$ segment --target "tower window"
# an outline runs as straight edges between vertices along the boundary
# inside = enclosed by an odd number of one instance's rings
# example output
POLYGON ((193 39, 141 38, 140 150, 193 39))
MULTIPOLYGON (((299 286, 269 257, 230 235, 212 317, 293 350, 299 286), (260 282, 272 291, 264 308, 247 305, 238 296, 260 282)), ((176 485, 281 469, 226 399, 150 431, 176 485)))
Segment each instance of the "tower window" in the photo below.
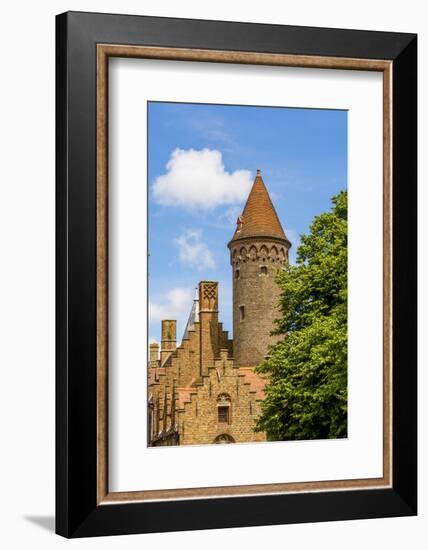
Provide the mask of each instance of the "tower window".
POLYGON ((229 406, 219 406, 218 409, 218 422, 221 423, 229 423, 229 406))
POLYGON ((261 275, 267 275, 268 271, 266 266, 261 266, 260 271, 261 275))
POLYGON ((235 279, 238 279, 240 276, 240 271, 241 270, 237 269, 235 271, 235 279))
POLYGON ((240 321, 243 321, 245 318, 245 308, 244 306, 240 306, 239 308, 240 316, 240 321))

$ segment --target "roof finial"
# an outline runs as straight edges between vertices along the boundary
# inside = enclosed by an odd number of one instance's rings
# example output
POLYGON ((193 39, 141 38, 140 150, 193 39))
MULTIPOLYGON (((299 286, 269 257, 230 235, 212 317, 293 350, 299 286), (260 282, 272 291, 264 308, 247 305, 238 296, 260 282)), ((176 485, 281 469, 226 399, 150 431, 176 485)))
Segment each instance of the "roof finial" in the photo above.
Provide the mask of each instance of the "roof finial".
POLYGON ((260 176, 261 173, 260 168, 257 168, 257 176, 260 176))

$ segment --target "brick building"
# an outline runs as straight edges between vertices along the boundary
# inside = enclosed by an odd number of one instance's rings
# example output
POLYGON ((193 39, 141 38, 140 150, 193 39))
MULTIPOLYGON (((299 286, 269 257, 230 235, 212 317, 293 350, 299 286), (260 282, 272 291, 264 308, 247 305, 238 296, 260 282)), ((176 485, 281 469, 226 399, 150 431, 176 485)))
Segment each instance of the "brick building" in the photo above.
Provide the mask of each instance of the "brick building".
POLYGON ((200 281, 181 343, 177 347, 176 320, 162 320, 161 345, 154 343, 150 344, 148 375, 148 440, 150 446, 246 442, 266 440, 266 434, 254 431, 255 422, 260 412, 260 403, 264 397, 265 380, 253 370, 263 360, 275 338, 271 334, 277 314, 279 289, 275 281, 276 272, 288 263, 288 252, 291 244, 285 235, 259 170, 257 174, 242 214, 238 219, 235 232, 229 244, 233 283, 233 341, 219 321, 218 302, 218 283, 214 281, 200 281))

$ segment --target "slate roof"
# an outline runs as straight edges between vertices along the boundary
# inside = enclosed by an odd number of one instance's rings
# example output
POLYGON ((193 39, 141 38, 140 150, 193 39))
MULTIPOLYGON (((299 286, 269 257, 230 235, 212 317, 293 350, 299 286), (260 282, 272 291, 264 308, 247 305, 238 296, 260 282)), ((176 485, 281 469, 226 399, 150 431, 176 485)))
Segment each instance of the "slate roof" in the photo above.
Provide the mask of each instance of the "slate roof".
POLYGON ((194 296, 194 298, 192 307, 186 326, 183 336, 183 340, 184 339, 188 338, 188 334, 190 330, 194 330, 194 326, 196 322, 199 322, 199 303, 198 292, 196 288, 195 298, 194 296))

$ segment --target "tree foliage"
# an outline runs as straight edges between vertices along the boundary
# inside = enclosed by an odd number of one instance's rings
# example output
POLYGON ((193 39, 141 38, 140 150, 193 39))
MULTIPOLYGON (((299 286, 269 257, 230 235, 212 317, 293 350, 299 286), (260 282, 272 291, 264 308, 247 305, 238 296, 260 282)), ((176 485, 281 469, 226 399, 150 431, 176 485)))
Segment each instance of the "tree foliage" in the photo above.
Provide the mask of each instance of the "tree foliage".
POLYGON ((279 343, 272 346, 269 357, 256 370, 268 377, 265 399, 262 403, 262 413, 255 428, 260 431, 266 431, 270 440, 291 440, 337 438, 346 437, 347 433, 347 191, 342 191, 332 199, 333 206, 331 211, 315 217, 310 227, 310 234, 301 237, 301 244, 298 249, 296 266, 289 266, 278 274, 277 281, 281 289, 280 311, 282 316, 277 321, 276 333, 284 336, 279 343))

